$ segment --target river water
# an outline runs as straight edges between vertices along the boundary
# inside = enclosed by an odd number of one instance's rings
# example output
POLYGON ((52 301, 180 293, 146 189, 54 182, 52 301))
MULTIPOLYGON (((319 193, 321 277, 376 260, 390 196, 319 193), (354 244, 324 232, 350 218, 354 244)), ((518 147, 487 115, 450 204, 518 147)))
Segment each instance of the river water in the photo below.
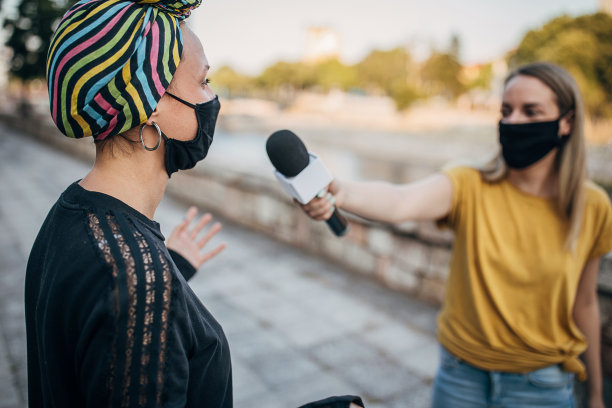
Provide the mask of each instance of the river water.
MULTIPOLYGON (((310 151, 320 156, 331 171, 340 178, 357 179, 381 179, 398 183, 414 180, 435 172, 447 163, 462 160, 477 162, 483 162, 493 156, 497 148, 497 143, 494 135, 478 138, 465 136, 465 131, 455 133, 401 133, 374 131, 363 131, 311 130, 298 133, 310 151)), ((269 133, 262 131, 230 131, 220 128, 216 131, 213 144, 206 161, 217 166, 227 166, 238 171, 272 177, 273 170, 266 153, 265 146, 269 133)), ((494 133, 494 128, 485 131, 494 133)))

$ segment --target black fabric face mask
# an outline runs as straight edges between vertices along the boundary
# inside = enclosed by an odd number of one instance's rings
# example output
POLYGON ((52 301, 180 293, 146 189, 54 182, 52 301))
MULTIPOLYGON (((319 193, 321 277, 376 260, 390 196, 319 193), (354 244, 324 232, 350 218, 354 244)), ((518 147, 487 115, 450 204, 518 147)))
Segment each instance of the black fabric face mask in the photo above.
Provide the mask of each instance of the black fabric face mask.
POLYGON ((539 161, 554 149, 563 145, 569 136, 558 137, 560 117, 559 119, 552 121, 515 124, 508 124, 499 122, 499 132, 500 142, 502 149, 502 155, 508 167, 515 169, 523 169, 539 161))
POLYGON ((205 158, 212 143, 217 119, 220 108, 220 103, 217 95, 213 100, 200 104, 195 105, 185 101, 176 96, 166 92, 170 96, 195 110, 198 126, 196 137, 192 140, 185 141, 169 138, 162 132, 165 144, 165 166, 169 177, 175 172, 179 170, 184 170, 193 168, 197 163, 205 158))

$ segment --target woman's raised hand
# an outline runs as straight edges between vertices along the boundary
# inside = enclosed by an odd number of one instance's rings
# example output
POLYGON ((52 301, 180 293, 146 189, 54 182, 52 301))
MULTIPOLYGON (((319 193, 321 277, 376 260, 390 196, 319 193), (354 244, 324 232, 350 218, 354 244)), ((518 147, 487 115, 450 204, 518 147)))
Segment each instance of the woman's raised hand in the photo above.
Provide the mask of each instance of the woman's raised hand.
POLYGON ((185 219, 174 228, 166 243, 167 247, 177 252, 193 265, 197 269, 209 260, 225 249, 226 244, 222 243, 215 248, 209 251, 204 251, 204 248, 207 244, 222 228, 221 224, 217 221, 202 237, 198 237, 202 231, 212 220, 211 214, 206 213, 192 226, 198 212, 196 207, 191 206, 186 213, 185 219))

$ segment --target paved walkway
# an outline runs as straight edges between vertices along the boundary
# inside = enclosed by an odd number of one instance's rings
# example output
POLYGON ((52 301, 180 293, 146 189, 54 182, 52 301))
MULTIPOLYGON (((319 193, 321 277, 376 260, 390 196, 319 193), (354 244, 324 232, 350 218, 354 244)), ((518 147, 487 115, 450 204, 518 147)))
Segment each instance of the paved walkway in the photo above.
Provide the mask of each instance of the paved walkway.
MULTIPOLYGON (((391 292, 368 280, 350 273, 335 265, 221 219, 225 226, 218 239, 229 243, 226 251, 203 267, 191 282, 194 291, 222 324, 230 342, 234 373, 235 407, 290 408, 312 400, 336 394, 357 394, 363 396, 368 408, 428 407, 431 380, 437 364, 437 346, 434 336, 436 310, 413 299, 391 292)), ((0 408, 23 408, 27 406, 26 359, 23 299, 23 287, 26 261, 36 234, 51 205, 70 183, 86 174, 90 165, 44 146, 0 124, 0 302, 0 408)), ((187 206, 167 198, 157 211, 156 218, 167 236, 175 223, 182 219, 187 206)))

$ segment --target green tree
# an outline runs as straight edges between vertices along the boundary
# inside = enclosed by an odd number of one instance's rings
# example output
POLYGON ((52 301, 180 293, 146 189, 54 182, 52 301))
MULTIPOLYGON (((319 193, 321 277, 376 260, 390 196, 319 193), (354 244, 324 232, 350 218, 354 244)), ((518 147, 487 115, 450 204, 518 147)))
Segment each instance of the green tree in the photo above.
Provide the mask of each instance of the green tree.
POLYGON ((353 66, 349 66, 345 65, 336 58, 332 58, 318 63, 312 67, 314 84, 322 90, 327 91, 333 88, 338 88, 345 91, 358 86, 358 77, 356 68, 353 66))
POLYGON ((357 65, 358 79, 363 89, 372 92, 383 92, 393 98, 398 109, 402 109, 407 107, 422 96, 418 88, 416 74, 417 70, 409 52, 402 48, 396 48, 388 51, 375 50, 370 53, 366 58, 357 65))
POLYGON ((393 99, 397 109, 400 110, 410 107, 416 101, 423 98, 424 96, 416 86, 410 84, 404 83, 406 84, 399 84, 392 88, 389 94, 392 99, 393 99))
POLYGON ((434 52, 426 61, 421 68, 421 76, 425 88, 428 95, 444 96, 450 99, 454 99, 467 90, 461 79, 462 66, 456 57, 449 53, 434 52))
POLYGON ((583 94, 587 111, 595 117, 612 117, 612 16, 602 13, 576 17, 562 16, 554 19, 538 29, 530 31, 525 35, 516 51, 510 58, 511 68, 522 64, 537 61, 549 61, 560 65, 567 69, 575 78, 583 94))
POLYGON ((229 66, 223 66, 211 74, 211 86, 215 88, 217 92, 229 96, 227 97, 244 96, 251 94, 255 87, 255 81, 252 77, 238 73, 229 66))
POLYGON ((265 69, 264 72, 255 79, 255 83, 258 88, 263 91, 263 96, 270 97, 279 102, 282 106, 286 106, 290 105, 295 97, 297 91, 308 89, 315 84, 312 67, 300 62, 293 63, 280 61, 265 69))
POLYGON ((412 61, 411 55, 405 50, 401 48, 396 48, 388 51, 378 50, 374 50, 363 60, 357 65, 358 75, 363 87, 367 90, 381 90, 388 93, 397 82, 402 83, 409 81, 410 72, 412 61))
POLYGON ((17 8, 17 17, 5 19, 4 26, 8 33, 8 38, 5 45, 12 50, 9 66, 9 71, 12 76, 26 82, 38 78, 45 78, 46 60, 52 34, 68 6, 66 1, 36 0, 21 0, 17 8))
POLYGON ((312 68, 305 64, 300 62, 294 63, 280 61, 265 69, 263 73, 256 79, 257 85, 273 90, 283 87, 288 87, 295 90, 302 90, 310 87, 315 84, 315 80, 312 68))

